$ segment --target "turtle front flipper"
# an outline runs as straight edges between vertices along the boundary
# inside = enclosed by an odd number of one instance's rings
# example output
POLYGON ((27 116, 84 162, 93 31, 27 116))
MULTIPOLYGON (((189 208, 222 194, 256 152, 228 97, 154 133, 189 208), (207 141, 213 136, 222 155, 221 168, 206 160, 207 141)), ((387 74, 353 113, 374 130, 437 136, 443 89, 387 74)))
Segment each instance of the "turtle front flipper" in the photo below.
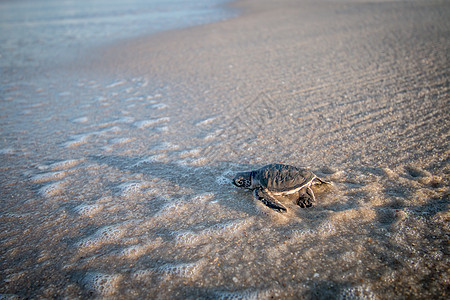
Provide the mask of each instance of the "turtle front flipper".
POLYGON ((305 194, 301 194, 299 195, 299 199, 297 200, 297 204, 302 208, 307 208, 312 207, 315 201, 315 196, 311 188, 309 187, 306 188, 306 192, 305 194))
POLYGON ((261 201, 267 206, 270 208, 282 213, 285 213, 287 210, 281 203, 272 196, 268 190, 261 187, 258 187, 260 188, 255 189, 253 193, 255 198, 256 198, 261 201))

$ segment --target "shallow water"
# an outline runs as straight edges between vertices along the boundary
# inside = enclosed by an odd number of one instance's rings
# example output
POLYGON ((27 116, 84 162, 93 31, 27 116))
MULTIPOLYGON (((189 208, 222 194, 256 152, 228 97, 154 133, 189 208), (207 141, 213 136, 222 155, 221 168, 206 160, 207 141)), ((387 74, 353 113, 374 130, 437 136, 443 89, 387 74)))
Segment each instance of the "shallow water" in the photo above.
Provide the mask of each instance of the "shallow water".
MULTIPOLYGON (((381 100, 365 90, 376 92, 380 82, 374 78, 339 97, 326 97, 332 93, 340 93, 339 88, 280 92, 268 89, 242 99, 217 91, 208 92, 194 85, 158 81, 144 76, 110 78, 76 74, 58 77, 26 79, 2 84, 0 160, 0 184, 2 192, 0 223, 1 250, 0 292, 4 298, 85 298, 89 297, 187 299, 251 299, 290 298, 383 299, 417 297, 445 298, 448 293, 449 238, 448 177, 448 83, 429 85, 425 79, 407 90, 385 92, 390 101, 381 100), (312 209, 301 209, 290 199, 282 199, 289 211, 285 214, 276 213, 253 199, 251 193, 231 186, 230 180, 236 172, 260 167, 269 162, 279 162, 308 167, 318 175, 333 183, 329 186, 314 186, 318 204, 312 209)), ((385 84, 403 85, 395 78, 385 84)), ((317 73, 318 78, 327 78, 323 73, 317 73)))
MULTIPOLYGON (((334 164, 311 160, 310 165, 317 174, 333 182, 330 187, 316 187, 317 207, 310 209, 301 209, 288 199, 284 200, 289 213, 279 215, 252 199, 251 193, 233 187, 229 181, 235 172, 260 167, 262 158, 279 161, 289 152, 267 152, 270 142, 262 151, 251 145, 243 146, 251 132, 242 130, 240 118, 191 115, 180 115, 169 87, 152 88, 143 77, 106 82, 81 81, 64 91, 47 90, 43 87, 28 85, 18 96, 14 90, 5 92, 9 98, 2 118, 3 138, 1 154, 2 166, 2 292, 19 296, 66 297, 86 297, 90 295, 128 297, 255 299, 275 297, 327 297, 372 299, 389 297, 393 293, 388 287, 408 278, 395 292, 407 296, 418 292, 431 295, 442 294, 448 263, 448 188, 444 173, 432 173, 415 165, 379 166, 351 166, 336 168, 334 164), (234 126, 241 128, 232 141, 227 138, 234 126)), ((294 164, 289 158, 283 161, 294 164)))
POLYGON ((235 14, 232 10, 221 7, 227 1, 221 0, 208 1, 154 0, 112 1, 98 0, 94 1, 84 0, 79 1, 35 0, 15 1, 7 0, 0 2, 0 66, 5 75, 11 78, 15 75, 23 76, 30 72, 37 74, 43 69, 62 61, 67 62, 78 56, 82 57, 89 53, 92 48, 119 40, 164 31, 209 23, 229 18, 235 14))

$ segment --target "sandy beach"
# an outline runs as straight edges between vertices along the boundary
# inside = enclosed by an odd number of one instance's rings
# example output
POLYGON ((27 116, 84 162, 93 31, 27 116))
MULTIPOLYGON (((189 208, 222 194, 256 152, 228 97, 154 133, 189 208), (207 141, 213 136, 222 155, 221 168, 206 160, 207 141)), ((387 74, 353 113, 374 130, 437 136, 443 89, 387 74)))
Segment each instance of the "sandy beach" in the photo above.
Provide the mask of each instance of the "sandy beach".
MULTIPOLYGON (((109 74, 138 74, 164 84, 170 83, 172 92, 185 103, 197 103, 195 117, 206 118, 216 115, 228 118, 242 113, 243 108, 248 110, 248 127, 253 127, 264 138, 259 141, 252 139, 252 143, 261 146, 279 139, 293 146, 286 149, 275 149, 279 156, 273 158, 312 164, 346 163, 350 158, 352 164, 372 166, 394 166, 404 162, 417 163, 422 167, 442 166, 447 159, 448 108, 448 42, 446 38, 448 7, 435 2, 427 3, 416 1, 404 3, 328 1, 284 1, 280 3, 243 1, 233 5, 247 12, 241 17, 210 25, 147 37, 105 49, 95 54, 94 69, 109 74), (280 129, 274 131, 271 124, 280 129), (96 60, 100 56, 107 60, 96 60)), ((248 152, 237 144, 232 147, 241 156, 248 152)), ((192 111, 192 105, 182 105, 179 112, 192 111)), ((268 159, 258 153, 254 158, 268 159)))
POLYGON ((0 299, 38 298, 187 299, 445 299, 449 297, 449 173, 450 100, 449 95, 450 4, 445 1, 295 1, 243 0, 227 4, 237 16, 217 22, 127 39, 93 49, 69 62, 64 61, 14 83, 3 80, 0 153, 1 229, 0 299), (312 208, 302 209, 291 199, 281 199, 289 211, 281 215, 254 199, 251 192, 236 188, 229 182, 236 172, 255 169, 273 162, 305 167, 333 184, 314 187, 318 203, 312 208))

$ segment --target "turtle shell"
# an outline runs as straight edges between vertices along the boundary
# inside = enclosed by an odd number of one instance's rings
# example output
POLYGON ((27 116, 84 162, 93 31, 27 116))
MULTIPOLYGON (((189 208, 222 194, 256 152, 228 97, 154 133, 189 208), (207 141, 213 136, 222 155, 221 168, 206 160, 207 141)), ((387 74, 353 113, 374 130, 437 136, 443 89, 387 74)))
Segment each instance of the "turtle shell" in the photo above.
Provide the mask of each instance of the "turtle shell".
POLYGON ((256 179, 258 179, 261 186, 273 192, 282 193, 300 189, 304 186, 311 182, 317 176, 309 171, 305 169, 300 169, 293 166, 286 165, 282 164, 269 164, 255 171, 255 175, 256 179))

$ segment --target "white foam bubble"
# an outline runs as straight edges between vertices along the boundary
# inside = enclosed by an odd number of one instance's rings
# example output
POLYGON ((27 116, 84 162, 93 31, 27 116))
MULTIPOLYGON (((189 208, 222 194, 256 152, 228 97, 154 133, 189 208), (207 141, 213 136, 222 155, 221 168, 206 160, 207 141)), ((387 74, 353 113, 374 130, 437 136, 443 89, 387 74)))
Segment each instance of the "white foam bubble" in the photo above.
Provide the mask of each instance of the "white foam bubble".
POLYGON ((342 290, 341 291, 338 296, 337 299, 342 300, 375 300, 377 299, 376 295, 372 292, 370 288, 364 285, 360 286, 358 286, 346 288, 342 290))
POLYGON ((206 165, 208 161, 206 157, 200 157, 202 158, 194 159, 188 163, 192 166, 202 166, 206 165))
POLYGON ((139 161, 135 164, 134 163, 134 167, 140 167, 146 164, 150 164, 156 162, 161 161, 164 156, 165 155, 154 155, 145 158, 139 161))
POLYGON ((175 239, 177 245, 193 245, 199 243, 204 237, 201 233, 197 233, 190 231, 185 231, 178 234, 177 235, 175 239))
POLYGON ((56 170, 67 169, 75 166, 85 160, 86 159, 73 159, 69 160, 66 160, 54 163, 48 166, 49 168, 50 169, 55 171, 56 170))
POLYGON ((146 251, 147 250, 145 246, 139 245, 133 245, 121 251, 120 255, 127 258, 136 258, 142 256, 146 251))
POLYGON ((358 256, 358 254, 356 252, 352 251, 348 251, 346 252, 341 256, 342 260, 348 262, 352 262, 356 260, 358 256))
POLYGON ((127 258, 131 259, 135 259, 140 257, 144 255, 149 251, 163 244, 161 239, 155 239, 148 243, 147 243, 140 245, 134 245, 127 248, 122 251, 121 251, 120 255, 127 258))
POLYGON ((120 196, 127 198, 128 197, 141 193, 142 189, 143 189, 148 186, 148 183, 144 182, 127 182, 129 183, 125 183, 119 186, 120 192, 120 196))
POLYGON ((158 122, 155 120, 142 120, 144 121, 139 121, 132 124, 140 129, 144 129, 155 125, 158 122))
POLYGON ((39 191, 39 193, 43 196, 47 198, 51 198, 52 197, 60 194, 64 191, 65 185, 65 183, 61 181, 43 186, 39 191))
POLYGON ((204 263, 201 259, 200 261, 191 263, 169 264, 164 265, 156 269, 157 272, 162 273, 166 275, 172 275, 182 277, 190 278, 194 278, 199 272, 204 263))
POLYGON ((123 130, 121 128, 117 126, 112 126, 114 127, 107 128, 103 130, 96 132, 91 133, 91 135, 104 135, 113 133, 117 133, 123 130))
POLYGON ((86 217, 90 217, 97 213, 103 209, 104 205, 98 204, 94 204, 90 205, 80 205, 75 208, 75 212, 76 212, 81 216, 86 217))
POLYGON ((193 198, 192 201, 198 203, 203 203, 209 201, 215 197, 215 194, 213 193, 205 193, 198 195, 193 198))
POLYGON ((160 110, 168 108, 168 105, 164 103, 159 103, 152 105, 151 108, 155 109, 160 110))
POLYGON ((171 119, 168 117, 163 117, 161 118, 144 120, 135 122, 133 125, 138 128, 140 129, 144 129, 150 127, 151 127, 164 122, 167 122, 171 119))
POLYGON ((123 123, 127 124, 132 123, 136 120, 132 117, 128 116, 123 116, 125 117, 121 117, 115 120, 114 122, 119 123, 123 123))
POLYGON ((73 120, 72 121, 72 122, 77 123, 85 123, 89 120, 88 119, 87 117, 81 117, 77 118, 73 120))
POLYGON ((149 269, 147 270, 139 270, 133 273, 132 278, 139 281, 143 281, 150 277, 151 275, 155 274, 155 271, 153 269, 149 269))
POLYGON ((144 97, 140 97, 132 96, 134 97, 129 97, 124 100, 126 102, 136 101, 140 101, 144 100, 144 97))
POLYGON ((213 235, 218 236, 227 236, 234 235, 240 232, 241 232, 252 224, 252 218, 246 218, 248 219, 235 220, 216 224, 207 229, 208 232, 213 235))
POLYGON ((100 128, 104 128, 113 126, 117 124, 118 123, 112 122, 107 122, 103 123, 95 125, 96 127, 100 128))
POLYGON ((202 242, 203 241, 211 240, 212 238, 223 237, 229 237, 237 235, 251 224, 250 218, 245 220, 242 220, 226 222, 216 224, 208 228, 196 232, 192 231, 184 231, 176 235, 175 240, 177 245, 194 245, 202 242))
POLYGON ((178 215, 182 212, 187 210, 190 205, 190 204, 185 201, 178 200, 167 204, 156 214, 155 213, 155 217, 165 217, 165 218, 172 215, 178 215))
POLYGON ((136 79, 140 82, 140 86, 143 87, 144 87, 148 86, 149 82, 148 80, 144 79, 136 79))
POLYGON ((220 185, 229 185, 230 183, 230 179, 226 177, 222 176, 218 176, 216 179, 216 183, 220 185))
POLYGON ((134 122, 135 119, 132 117, 125 116, 125 117, 118 118, 118 119, 103 123, 96 125, 97 127, 102 128, 113 126, 119 124, 126 124, 134 122))
POLYGON ((89 80, 91 81, 87 82, 87 86, 88 84, 90 88, 98 88, 99 86, 99 84, 94 80, 89 80))
POLYGON ((175 144, 168 142, 163 142, 153 147, 153 150, 175 150, 179 148, 179 146, 175 144))
POLYGON ((204 140, 206 141, 215 140, 213 139, 217 138, 217 133, 215 132, 216 133, 211 133, 203 137, 204 140))
POLYGON ((24 115, 25 116, 33 114, 33 111, 31 109, 28 109, 21 111, 21 115, 24 115))
POLYGON ((134 138, 116 138, 111 140, 111 143, 117 145, 125 144, 131 142, 135 140, 134 138))
POLYGON ((318 227, 316 231, 317 233, 318 234, 323 237, 331 235, 336 233, 337 230, 335 226, 329 221, 326 221, 319 226, 318 227))
POLYGON ((264 291, 244 290, 242 291, 232 291, 234 292, 222 291, 216 292, 217 299, 224 300, 249 300, 270 299, 277 298, 280 296, 274 291, 269 291, 271 290, 264 291))
POLYGON ((14 154, 15 150, 14 152, 14 149, 10 148, 3 148, 5 149, 0 149, 0 155, 10 155, 14 154))
POLYGON ((312 230, 308 228, 304 229, 298 230, 294 230, 292 233, 292 241, 296 241, 296 240, 310 236, 316 235, 314 234, 316 233, 312 230))
POLYGON ((125 235, 126 231, 124 227, 120 225, 112 225, 110 226, 106 226, 97 230, 94 234, 87 238, 81 241, 76 244, 79 248, 83 249, 92 248, 97 248, 103 245, 103 244, 107 244, 115 242, 125 235))
POLYGON ((109 99, 103 96, 99 96, 95 98, 95 101, 100 102, 104 102, 108 100, 109 99))
POLYGON ((113 199, 113 197, 111 196, 104 196, 97 200, 97 203, 110 203, 113 199))
POLYGON ((117 290, 119 286, 122 276, 119 274, 114 274, 114 275, 95 272, 90 272, 92 273, 87 273, 84 277, 82 281, 83 285, 86 289, 90 290, 104 296, 113 295, 117 290))
POLYGON ((168 126, 157 126, 159 127, 154 127, 154 130, 161 132, 166 132, 170 129, 169 128, 168 126))
POLYGON ((88 143, 88 139, 90 138, 92 134, 90 133, 86 134, 83 134, 71 136, 72 140, 65 143, 64 142, 64 147, 66 148, 70 148, 75 147, 88 143))
POLYGON ((116 138, 111 140, 110 141, 111 144, 112 145, 103 147, 103 150, 107 152, 109 152, 113 150, 115 146, 119 146, 124 145, 131 142, 135 140, 135 138, 116 138))
POLYGON ((162 96, 163 95, 158 93, 153 95, 148 95, 147 98, 147 100, 155 99, 157 98, 161 98, 162 96))
POLYGON ((208 118, 198 122, 194 125, 198 126, 201 126, 206 125, 212 122, 217 118, 215 117, 210 117, 212 118, 208 118))
POLYGON ((121 80, 114 82, 106 86, 106 88, 112 88, 126 84, 128 82, 125 80, 121 80))
POLYGON ((60 171, 56 172, 44 173, 36 175, 31 178, 32 182, 37 183, 41 183, 56 180, 64 178, 67 174, 67 172, 65 171, 60 171))
POLYGON ((195 149, 194 149, 183 151, 180 153, 180 157, 183 158, 190 157, 194 157, 198 156, 201 152, 201 149, 197 148, 195 149))

